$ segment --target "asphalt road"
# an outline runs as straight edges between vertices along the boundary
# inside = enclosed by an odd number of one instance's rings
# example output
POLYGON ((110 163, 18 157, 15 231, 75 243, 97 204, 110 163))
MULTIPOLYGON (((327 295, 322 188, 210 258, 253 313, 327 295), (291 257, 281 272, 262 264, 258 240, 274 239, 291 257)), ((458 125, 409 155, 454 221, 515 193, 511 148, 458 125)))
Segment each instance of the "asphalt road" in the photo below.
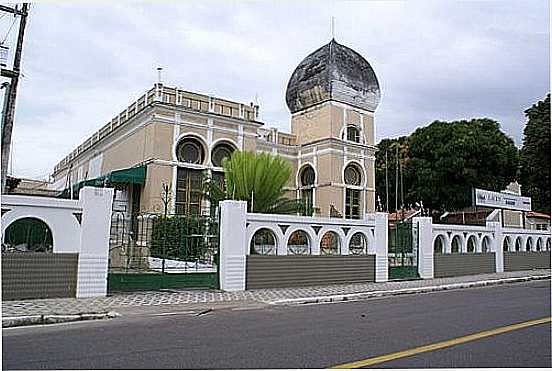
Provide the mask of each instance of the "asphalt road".
MULTIPOLYGON (((200 316, 187 313, 160 316, 146 315, 127 316, 113 320, 7 329, 3 331, 3 369, 167 369, 298 368, 325 368, 405 350, 527 321, 551 316, 550 280, 526 283, 385 298, 355 302, 289 307, 245 308, 241 310, 215 310, 200 316)), ((548 322, 465 343, 376 364, 375 368, 551 367, 551 328, 548 322)))

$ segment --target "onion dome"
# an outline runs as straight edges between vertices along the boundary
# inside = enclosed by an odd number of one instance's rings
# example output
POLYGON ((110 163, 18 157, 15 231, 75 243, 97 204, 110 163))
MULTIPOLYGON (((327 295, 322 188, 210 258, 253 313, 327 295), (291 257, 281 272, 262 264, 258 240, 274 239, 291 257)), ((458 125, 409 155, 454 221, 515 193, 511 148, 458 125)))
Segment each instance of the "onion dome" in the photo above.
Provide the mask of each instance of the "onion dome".
POLYGON ((359 54, 353 50, 336 42, 333 38, 329 43, 318 49, 309 55, 297 66, 288 83, 286 94, 286 102, 292 114, 320 103, 330 100, 336 101, 370 111, 375 111, 380 101, 380 90, 377 78, 370 64, 359 54))

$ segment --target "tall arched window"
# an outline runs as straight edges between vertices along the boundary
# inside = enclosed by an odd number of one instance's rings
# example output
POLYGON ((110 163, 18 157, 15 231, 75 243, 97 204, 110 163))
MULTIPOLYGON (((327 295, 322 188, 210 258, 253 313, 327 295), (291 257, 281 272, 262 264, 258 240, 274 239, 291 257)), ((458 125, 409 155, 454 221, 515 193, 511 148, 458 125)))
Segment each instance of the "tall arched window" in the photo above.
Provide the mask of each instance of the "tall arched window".
POLYGON ((350 164, 345 168, 344 173, 344 178, 346 186, 345 203, 345 218, 350 219, 360 219, 361 215, 361 189, 359 189, 362 183, 362 176, 360 171, 357 166, 350 164))
POLYGON ((300 196, 303 203, 305 207, 305 215, 312 215, 313 213, 314 202, 315 176, 315 171, 310 165, 306 165, 301 171, 300 176, 300 196))

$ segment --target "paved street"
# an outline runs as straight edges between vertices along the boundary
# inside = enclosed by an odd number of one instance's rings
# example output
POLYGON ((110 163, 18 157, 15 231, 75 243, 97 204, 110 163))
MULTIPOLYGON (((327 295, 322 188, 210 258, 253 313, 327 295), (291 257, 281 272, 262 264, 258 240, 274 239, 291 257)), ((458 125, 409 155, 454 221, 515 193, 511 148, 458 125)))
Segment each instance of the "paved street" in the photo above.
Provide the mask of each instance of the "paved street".
MULTIPOLYGON (((255 368, 325 368, 411 349, 532 320, 550 317, 550 279, 523 283, 375 299, 356 302, 297 306, 270 306, 262 308, 249 307, 216 310, 199 315, 193 311, 162 315, 135 314, 107 321, 95 321, 57 325, 3 329, 3 369, 135 369, 184 368, 188 369, 255 368)), ((551 367, 551 344, 550 321, 541 324, 495 334, 480 339, 372 365, 378 367, 551 367)))
POLYGON ((420 280, 373 283, 341 284, 308 287, 265 289, 249 290, 242 292, 224 292, 212 290, 178 290, 120 293, 105 297, 85 299, 76 299, 72 298, 8 301, 2 302, 2 313, 3 317, 32 315, 98 313, 110 311, 125 311, 148 307, 191 305, 233 305, 252 302, 261 303, 269 303, 279 300, 331 295, 350 294, 383 290, 392 290, 433 286, 507 278, 550 275, 550 269, 539 270, 506 272, 469 276, 420 280))

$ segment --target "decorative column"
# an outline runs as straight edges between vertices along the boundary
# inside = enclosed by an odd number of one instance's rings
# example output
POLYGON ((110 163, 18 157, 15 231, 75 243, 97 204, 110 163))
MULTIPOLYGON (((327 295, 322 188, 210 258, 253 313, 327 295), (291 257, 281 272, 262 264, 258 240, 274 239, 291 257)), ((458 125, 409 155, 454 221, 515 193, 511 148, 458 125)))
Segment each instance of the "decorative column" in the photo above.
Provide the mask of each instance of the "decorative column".
POLYGON ((413 223, 417 226, 418 232, 418 273, 421 278, 426 279, 434 278, 434 256, 432 236, 432 217, 413 217, 413 223))
POLYGON ((375 216, 375 251, 376 255, 375 262, 375 282, 387 282, 388 278, 388 214, 379 212, 375 216))
POLYGON ((81 232, 80 239, 80 247, 78 262, 77 287, 77 298, 104 296, 107 294, 107 281, 111 219, 113 195, 113 188, 106 188, 84 187, 80 190, 79 197, 79 202, 82 207, 81 232))
POLYGON ((237 201, 227 200, 220 202, 220 229, 219 233, 220 245, 220 261, 219 265, 220 275, 220 288, 225 291, 245 291, 247 246, 246 235, 246 224, 247 202, 243 201, 237 201))

